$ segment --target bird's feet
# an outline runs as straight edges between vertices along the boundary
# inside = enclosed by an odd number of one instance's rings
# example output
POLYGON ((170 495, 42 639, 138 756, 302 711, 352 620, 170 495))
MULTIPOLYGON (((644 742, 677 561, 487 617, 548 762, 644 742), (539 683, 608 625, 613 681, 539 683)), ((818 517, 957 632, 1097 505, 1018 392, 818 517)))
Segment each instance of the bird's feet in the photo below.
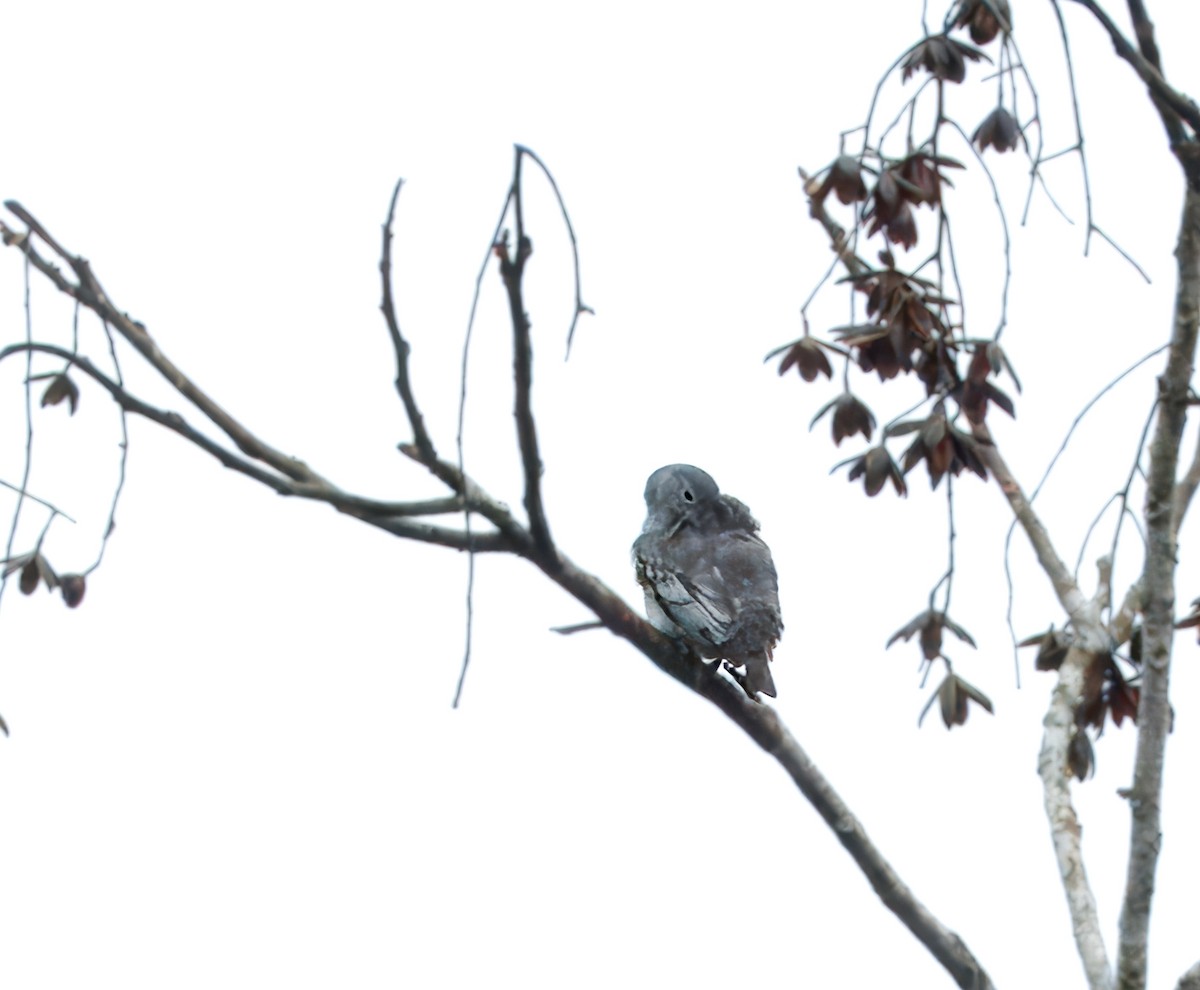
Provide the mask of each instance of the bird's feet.
POLYGON ((740 672, 733 664, 728 661, 719 661, 724 664, 724 668, 742 689, 750 700, 758 702, 757 693, 750 683, 748 676, 740 672))

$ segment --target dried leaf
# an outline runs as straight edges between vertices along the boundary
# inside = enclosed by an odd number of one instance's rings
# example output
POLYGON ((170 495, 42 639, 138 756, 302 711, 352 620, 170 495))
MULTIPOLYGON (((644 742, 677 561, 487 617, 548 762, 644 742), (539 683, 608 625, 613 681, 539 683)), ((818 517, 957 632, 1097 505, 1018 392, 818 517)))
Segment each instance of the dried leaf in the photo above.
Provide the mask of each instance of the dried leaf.
POLYGON ((965 78, 965 64, 967 60, 992 62, 982 51, 943 35, 929 36, 913 46, 902 62, 902 80, 907 80, 917 69, 924 69, 937 79, 960 84, 965 78))
POLYGON ((862 173, 862 167, 859 160, 847 155, 840 155, 830 167, 829 171, 816 194, 818 199, 823 200, 831 190, 835 192, 839 201, 844 205, 867 199, 867 192, 862 173))
POLYGON ((39 583, 43 582, 50 591, 58 585, 58 577, 46 559, 39 552, 21 555, 5 560, 3 574, 7 576, 20 570, 19 589, 25 595, 33 594, 39 583))
MULTIPOLYGON (((969 702, 974 701, 991 714, 994 710, 991 700, 975 687, 953 673, 948 673, 933 696, 938 699, 944 724, 948 730, 955 725, 964 725, 967 720, 969 712, 969 702)), ((919 724, 932 703, 932 697, 923 710, 919 720, 919 724)))
POLYGON ((1018 148, 1022 138, 1021 130, 1016 120, 1009 111, 1002 106, 997 106, 983 121, 972 135, 972 142, 978 145, 981 152, 989 146, 1002 153, 1018 148))
POLYGON ((965 694, 959 691, 957 679, 952 673, 944 679, 938 691, 942 717, 945 725, 949 730, 953 725, 965 723, 967 716, 967 700, 965 694))
POLYGON ((998 374, 1002 371, 1006 372, 1013 380, 1014 385, 1018 393, 1022 393, 1022 387, 1018 377, 1002 347, 997 342, 993 341, 987 345, 987 356, 994 373, 998 374))
POLYGON ((864 488, 868 496, 873 497, 883 488, 887 481, 891 480, 897 493, 902 496, 907 495, 907 488, 900 470, 884 447, 880 445, 872 448, 862 455, 839 463, 833 470, 852 464, 847 479, 852 482, 864 476, 864 488))
POLYGON ((77 408, 80 394, 78 388, 64 372, 53 376, 43 393, 40 403, 41 407, 54 406, 65 400, 69 401, 70 413, 73 416, 77 408))
POLYGON ((35 560, 31 559, 24 567, 21 571, 19 582, 19 589, 23 595, 31 595, 36 589, 40 581, 40 571, 35 560))
POLYGON ((86 580, 84 575, 77 574, 62 575, 61 582, 61 590, 64 601, 68 607, 74 609, 82 602, 86 589, 86 580))
POLYGON ((807 382, 813 382, 821 373, 831 380, 832 370, 829 360, 819 342, 812 337, 804 337, 789 348, 779 366, 778 372, 781 376, 794 365, 802 379, 807 382))
POLYGON ((835 445, 840 445, 841 439, 860 433, 869 441, 875 426, 875 419, 869 408, 851 393, 847 391, 824 405, 816 414, 810 424, 810 431, 826 413, 833 409, 832 432, 835 445))
POLYGON ((1059 669, 1067 654, 1071 641, 1070 635, 1066 630, 1060 631, 1051 626, 1047 631, 1026 638, 1018 643, 1018 647, 1038 646, 1038 652, 1035 661, 1035 669, 1045 671, 1059 669))
POLYGON ((897 640, 902 639, 907 642, 914 634, 920 633, 919 639, 924 659, 930 661, 941 655, 942 629, 948 629, 964 642, 974 648, 976 644, 970 635, 960 626, 949 619, 945 612, 930 609, 920 613, 909 622, 894 633, 887 642, 885 648, 890 648, 897 640))
POLYGON ((1012 18, 1008 0, 961 0, 953 15, 953 27, 958 28, 967 27, 972 39, 976 44, 983 45, 990 43, 1001 33, 1007 35, 1011 30, 1012 18))

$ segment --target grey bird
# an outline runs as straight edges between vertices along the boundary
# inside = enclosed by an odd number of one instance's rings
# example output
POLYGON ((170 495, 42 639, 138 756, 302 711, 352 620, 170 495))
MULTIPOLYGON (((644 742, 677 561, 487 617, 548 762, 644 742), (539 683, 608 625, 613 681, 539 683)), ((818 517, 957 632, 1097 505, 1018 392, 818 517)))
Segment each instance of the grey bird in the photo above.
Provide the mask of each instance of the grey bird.
POLYGON ((774 698, 777 694, 768 663, 783 628, 778 597, 777 575, 769 548, 758 534, 759 525, 743 502, 722 493, 710 475, 693 465, 675 464, 660 468, 649 477, 644 493, 648 511, 643 531, 632 546, 637 579, 644 590, 648 620, 659 630, 686 643, 704 657, 727 661, 734 667, 746 666, 746 674, 738 680, 752 698, 757 691, 774 698))

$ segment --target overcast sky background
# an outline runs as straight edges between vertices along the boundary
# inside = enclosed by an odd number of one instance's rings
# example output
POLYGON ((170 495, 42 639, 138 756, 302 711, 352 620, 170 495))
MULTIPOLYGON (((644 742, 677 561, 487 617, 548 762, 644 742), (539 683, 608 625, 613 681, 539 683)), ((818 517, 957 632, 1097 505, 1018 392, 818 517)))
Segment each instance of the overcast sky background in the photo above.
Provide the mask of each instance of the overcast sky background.
MULTIPOLYGON (((662 463, 696 462, 755 511, 778 564, 786 630, 774 666, 780 713, 920 899, 965 939, 999 986, 1082 986, 1034 769, 1050 681, 1024 650, 1016 689, 1001 555, 1009 510, 994 485, 957 481, 958 543, 952 614, 980 647, 946 646, 959 671, 996 702, 953 733, 916 717, 942 671, 920 691, 917 647, 883 643, 918 611, 946 565, 945 495, 914 470, 909 499, 868 498, 829 467, 862 448, 807 423, 839 386, 779 379, 762 355, 800 334, 799 307, 830 262, 825 236, 807 217, 796 165, 815 171, 838 153, 838 133, 862 122, 878 76, 920 33, 920 3, 742 5, 736 14, 682 5, 341 5, 20 5, 7 12, 4 196, 19 199, 69 248, 88 257, 116 305, 145 323, 164 351, 254 432, 352 491, 397 500, 440 493, 394 446, 410 436, 391 384, 395 365, 378 307, 379 228, 395 178, 407 178, 396 217, 395 284, 417 394, 439 449, 452 452, 461 344, 475 279, 510 178, 513 141, 530 145, 554 171, 579 235, 585 316, 569 363, 561 359, 573 301, 567 241, 545 183, 527 170, 528 288, 548 514, 562 552, 638 603, 628 548, 642 524, 644 478, 662 463)), ((722 717, 605 631, 560 638, 547 630, 590 617, 525 563, 491 556, 477 560, 473 659, 461 709, 449 709, 464 645, 465 557, 398 541, 320 506, 282 500, 144 421, 131 419, 128 477, 115 535, 79 609, 9 587, 0 609, 0 707, 13 735, 0 743, 0 983, 15 990, 120 982, 126 988, 228 986, 949 986, 948 976, 889 913, 779 768, 722 717)), ((1045 172, 1073 227, 1039 194, 1020 229, 1027 161, 991 158, 1009 207, 1014 279, 1005 344, 1025 387, 1014 423, 993 411, 993 429, 1019 479, 1032 488, 1084 401, 1168 334, 1181 180, 1144 91, 1083 12, 1067 3, 1097 220, 1152 276, 1150 287, 1103 242, 1084 260, 1078 159, 1059 159, 1045 172)), ((44 550, 61 573, 93 561, 117 470, 118 417, 97 389, 84 385, 79 414, 37 409, 31 489, 78 520, 55 523, 44 550)), ((1197 647, 1186 633, 1178 642, 1162 856, 1152 938, 1152 985, 1171 986, 1197 952, 1197 647)), ((1153 393, 1154 361, 1106 398, 1086 421, 1038 503, 1064 557, 1074 560, 1090 521, 1128 474, 1153 393)), ((519 507, 506 305, 498 276, 487 272, 471 358, 467 469, 493 494, 519 507)), ((1100 740, 1098 777, 1075 790, 1091 873, 1112 949, 1124 875, 1132 730, 1100 740)), ((955 181, 956 248, 965 270, 972 333, 989 336, 998 321, 999 227, 986 183, 972 174, 955 181)), ((1015 12, 1023 56, 1038 82, 1049 149, 1074 140, 1060 46, 1049 3, 1019 3, 1015 12)), ((1013 537, 1014 625, 1023 636, 1063 620, 1021 534, 1013 537)), ((1193 93, 1200 10, 1158 2, 1159 46, 1175 85, 1193 93)), ((20 362, 0 366, 0 479, 19 482, 24 442, 20 362)), ((25 334, 21 257, 0 253, 0 314, 6 343, 25 334)), ((30 305, 37 337, 69 341, 72 309, 35 277, 30 305)), ((860 375, 853 384, 884 421, 918 399, 916 382, 881 390, 860 375)), ((200 423, 157 379, 126 358, 132 388, 200 423)), ((814 332, 847 321, 847 292, 831 286, 811 311, 814 332)), ((985 83, 950 94, 969 132, 994 101, 985 83)), ((1179 589, 1186 602, 1200 583, 1188 519, 1179 589)), ((1090 591, 1111 526, 1088 546, 1081 580, 1090 591)), ((1126 524, 1118 587, 1137 573, 1136 535, 1126 524)), ((35 540, 45 515, 27 505, 17 550, 35 540)), ((104 354, 97 322, 83 316, 82 349, 104 354)))

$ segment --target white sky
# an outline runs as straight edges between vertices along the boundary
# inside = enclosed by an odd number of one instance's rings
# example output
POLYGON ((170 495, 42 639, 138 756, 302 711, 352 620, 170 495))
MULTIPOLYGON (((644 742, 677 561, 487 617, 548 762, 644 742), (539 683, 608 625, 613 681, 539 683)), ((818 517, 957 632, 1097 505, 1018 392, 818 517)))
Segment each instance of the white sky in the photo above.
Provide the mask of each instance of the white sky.
MULTIPOLYGON (((418 395, 439 448, 452 451, 459 351, 475 277, 508 182, 514 140, 534 148, 556 174, 579 235, 586 303, 571 362, 560 359, 572 302, 566 241, 543 183, 528 172, 536 392, 551 526, 565 553, 636 602, 627 548, 641 526, 644 477, 664 462, 697 462, 756 511, 779 566, 786 630, 775 664, 779 711, 919 897, 966 940, 1000 986, 1082 984, 1043 816, 1035 760, 1050 680, 1022 656, 1022 690, 1014 687, 1001 554, 1007 509, 994 487, 961 480, 953 617, 974 634, 980 650, 950 649, 958 670, 997 703, 952 734, 915 718, 941 671, 918 691, 916 648, 882 644, 918 611, 945 566, 944 488, 931 495, 919 468, 908 500, 868 499, 827 468, 861 448, 806 425, 836 387, 777 378, 761 356, 800 332, 797 310, 830 260, 823 234, 807 219, 795 167, 819 168, 837 152, 837 132, 861 123, 878 73, 919 34, 919 3, 850 5, 604 5, 587 14, 554 5, 204 5, 196 18, 162 5, 22 4, 6 12, 3 196, 21 199, 67 247, 88 256, 116 304, 144 322, 167 353, 260 436, 356 492, 394 499, 438 493, 393 447, 409 433, 392 389, 393 359, 377 308, 379 228, 395 177, 407 177, 397 220, 396 288, 418 395)), ((474 658, 462 710, 449 710, 463 645, 465 558, 392 539, 322 507, 277 499, 149 424, 132 419, 128 480, 108 554, 76 612, 45 593, 3 598, 0 708, 13 733, 0 747, 0 983, 15 990, 118 983, 126 987, 943 986, 949 978, 877 900, 831 834, 772 762, 717 713, 605 632, 560 639, 546 630, 589 616, 521 561, 478 560, 474 658)), ((1083 13, 1068 4, 1098 220, 1151 274, 1149 288, 1102 243, 1083 261, 1077 161, 1063 158, 1046 172, 1074 227, 1037 196, 1029 228, 1018 229, 1025 163, 995 162, 1010 207, 1015 279, 1005 343, 1025 386, 1016 422, 993 423, 1011 465, 1031 488, 1084 400, 1168 332, 1181 181, 1143 91, 1083 13)), ((117 418, 101 394, 85 385, 79 415, 37 411, 32 489, 79 520, 55 523, 45 551, 64 573, 92 562, 116 473, 117 418)), ((1191 785, 1199 748, 1196 646, 1180 637, 1163 848, 1152 940, 1152 981, 1166 987, 1195 959, 1198 804, 1191 785)), ((1152 393, 1154 365, 1096 408, 1038 505, 1072 561, 1090 520, 1126 476, 1152 393)), ((467 467, 492 493, 519 507, 505 298, 489 270, 472 354, 467 467)), ((1111 949, 1124 873, 1131 730, 1101 739, 1098 777, 1076 791, 1092 874, 1111 949)), ((997 225, 986 186, 964 177, 956 194, 956 249, 970 272, 968 316, 980 336, 996 325, 997 225)), ((1022 52, 1039 82, 1050 148, 1073 140, 1050 5, 1016 4, 1022 52)), ((1015 624, 1022 635, 1062 620, 1022 536, 1015 537, 1015 624)), ((1167 72, 1192 93, 1198 10, 1156 3, 1167 72)), ((19 362, 0 367, 5 427, 0 478, 19 480, 23 439, 19 362)), ((24 334, 21 260, 5 251, 0 268, 4 341, 24 334)), ((71 310, 36 280, 31 305, 37 336, 69 341, 71 310)), ((881 391, 857 386, 883 420, 916 400, 915 383, 881 391)), ((812 312, 814 331, 846 321, 845 290, 831 288, 812 312)), ((127 359, 129 379, 148 399, 181 408, 165 388, 127 359)), ((955 94, 970 130, 989 108, 990 91, 955 94)), ((1179 597, 1193 598, 1200 576, 1185 558, 1179 597)), ((96 323, 83 319, 84 349, 102 354, 96 323)), ((1121 581, 1136 572, 1136 546, 1127 541, 1121 581)))

